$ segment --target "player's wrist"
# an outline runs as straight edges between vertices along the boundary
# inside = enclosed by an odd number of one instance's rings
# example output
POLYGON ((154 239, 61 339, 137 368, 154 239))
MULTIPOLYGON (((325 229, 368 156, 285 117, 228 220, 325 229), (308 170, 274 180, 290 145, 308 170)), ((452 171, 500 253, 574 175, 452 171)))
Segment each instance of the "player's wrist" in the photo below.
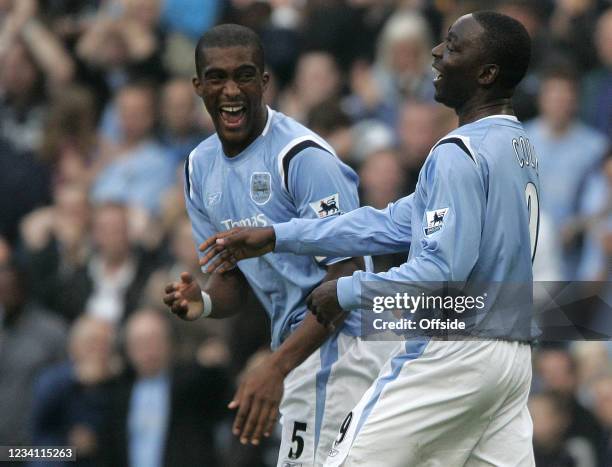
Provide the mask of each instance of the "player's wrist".
POLYGON ((287 355, 279 348, 274 352, 270 355, 269 359, 270 365, 277 369, 284 378, 298 365, 293 365, 291 358, 287 355))
POLYGON ((202 289, 200 294, 202 311, 199 317, 199 319, 209 317, 212 313, 213 308, 211 296, 205 291, 202 289))

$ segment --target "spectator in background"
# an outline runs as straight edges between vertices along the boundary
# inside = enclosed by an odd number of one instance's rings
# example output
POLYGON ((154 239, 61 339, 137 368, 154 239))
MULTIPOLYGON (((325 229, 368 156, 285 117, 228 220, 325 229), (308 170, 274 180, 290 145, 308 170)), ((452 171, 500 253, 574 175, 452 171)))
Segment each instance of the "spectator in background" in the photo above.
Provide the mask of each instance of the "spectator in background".
POLYGON ((584 243, 577 273, 578 279, 590 281, 604 281, 609 280, 612 274, 610 267, 609 259, 612 255, 612 250, 609 244, 612 237, 612 147, 609 154, 602 162, 601 166, 591 174, 587 181, 586 186, 580 201, 578 215, 569 221, 564 232, 569 241, 580 235, 584 235, 584 243))
POLYGON ((228 385, 225 373, 221 368, 207 368, 195 363, 187 366, 173 365, 171 329, 167 317, 159 312, 148 310, 139 310, 131 316, 126 325, 126 339, 125 343, 128 360, 134 372, 126 373, 117 384, 105 440, 105 465, 110 467, 139 466, 219 466, 213 436, 215 428, 225 414, 225 404, 219 403, 227 397, 228 385))
POLYGON ((536 356, 535 367, 540 379, 541 388, 545 391, 552 391, 558 394, 566 408, 568 418, 564 438, 567 447, 575 458, 585 463, 579 463, 576 465, 595 466, 599 462, 603 461, 603 452, 604 432, 592 413, 583 406, 577 399, 578 383, 578 377, 576 361, 567 350, 551 348, 539 350, 536 356))
MULTIPOLYGON (((47 242, 42 250, 36 250, 38 239, 28 233, 29 253, 28 261, 34 269, 32 275, 37 285, 36 296, 62 316, 71 321, 84 312, 112 322, 121 322, 137 306, 149 275, 155 263, 155 255, 148 253, 129 236, 128 211, 124 205, 109 203, 93 207, 90 237, 78 233, 87 215, 87 209, 83 212, 79 193, 63 193, 62 207, 44 214, 51 217, 51 226, 47 242), (88 247, 91 240, 92 250, 88 247)), ((45 227, 46 219, 38 219, 40 228, 49 228, 49 224, 45 227)), ((46 235, 30 225, 36 234, 46 235)))
POLYGON ((45 462, 33 462, 32 466, 56 466, 60 465, 93 466, 98 465, 100 453, 104 448, 100 443, 105 418, 111 409, 110 398, 112 391, 112 378, 118 370, 114 352, 115 330, 111 323, 88 316, 81 316, 72 326, 68 342, 69 360, 58 365, 47 368, 39 377, 34 391, 33 412, 33 444, 40 446, 74 446, 76 450, 76 465, 72 462, 58 464, 57 460, 45 462))
POLYGON ((309 113, 315 106, 339 96, 342 82, 340 72, 333 56, 326 52, 320 51, 311 51, 300 55, 296 68, 295 75, 292 85, 282 93, 279 99, 279 110, 285 114, 301 122, 305 122, 309 113))
POLYGON ((371 67, 363 62, 356 62, 351 71, 351 89, 353 93, 347 104, 349 112, 354 119, 375 118, 382 121, 392 129, 398 113, 398 103, 405 99, 415 99, 433 102, 434 89, 432 85, 431 66, 431 55, 432 41, 429 26, 423 17, 411 10, 395 12, 386 22, 379 38, 375 64, 371 67))
MULTIPOLYGON (((14 147, 11 143, 0 136, 0 236, 5 237, 10 243, 14 243, 17 239, 19 223, 24 215, 36 208, 49 202, 51 198, 49 176, 44 165, 40 164, 33 153, 20 151, 14 147)), ((2 121, 0 116, 0 127, 2 121)))
POLYGON ((25 217, 21 225, 21 233, 24 259, 32 285, 32 296, 46 307, 71 320, 83 311, 81 299, 74 289, 71 293, 73 279, 85 268, 91 254, 90 221, 90 207, 87 196, 87 189, 80 184, 65 184, 57 187, 54 194, 54 202, 51 206, 38 209, 25 217))
MULTIPOLYGON (((382 149, 367 155, 359 170, 360 182, 360 203, 364 206, 371 206, 377 209, 385 209, 388 204, 397 200, 406 195, 406 188, 405 173, 402 168, 398 153, 391 149, 382 149)), ((408 254, 409 244, 407 244, 405 253, 399 253, 387 255, 373 256, 375 271, 386 271, 405 262, 408 254)))
POLYGON ((176 78, 165 83, 162 92, 160 111, 161 121, 161 141, 167 155, 175 166, 181 165, 190 152, 207 136, 203 130, 198 124, 200 120, 199 116, 201 112, 195 107, 198 103, 191 83, 188 79, 176 78))
POLYGON ((606 441, 604 458, 607 459, 608 464, 605 464, 605 467, 609 467, 612 460, 612 374, 609 373, 602 376, 593 383, 592 388, 594 399, 594 408, 595 414, 605 430, 606 436, 606 441))
POLYGON ((87 88, 79 86, 71 86, 54 96, 50 102, 43 135, 43 141, 40 152, 42 158, 48 165, 51 171, 53 185, 57 186, 64 183, 76 183, 88 186, 92 183, 95 173, 95 168, 93 162, 99 151, 96 129, 96 120, 97 110, 93 95, 87 88))
POLYGON ((596 0, 556 0, 554 4, 554 9, 549 21, 549 27, 554 46, 568 55, 581 71, 590 70, 595 64, 596 60, 592 42, 592 32, 594 28, 596 17, 596 0))
POLYGON ((405 174, 406 181, 405 192, 410 194, 414 191, 420 169, 434 144, 449 131, 456 126, 456 118, 453 113, 437 104, 419 101, 408 100, 401 106, 397 128, 399 141, 399 151, 400 161, 405 174))
POLYGON ((113 322, 124 321, 129 313, 134 311, 138 303, 147 280, 152 270, 155 259, 140 249, 138 245, 130 240, 128 228, 128 211, 125 206, 118 204, 105 204, 96 207, 93 214, 92 235, 95 249, 85 269, 78 272, 72 283, 76 293, 80 291, 81 297, 85 299, 81 309, 88 313, 113 322))
POLYGON ((539 467, 578 467, 579 465, 570 453, 565 444, 565 433, 568 426, 569 414, 563 399, 553 392, 545 392, 531 397, 529 403, 529 409, 533 422, 533 437, 535 464, 539 467))
POLYGON ((0 237, 0 317, 1 321, 0 336, 0 440, 7 445, 28 445, 31 441, 28 423, 31 414, 32 390, 35 379, 39 371, 46 366, 61 361, 64 357, 64 351, 66 336, 66 330, 64 322, 45 310, 33 304, 28 298, 27 290, 24 278, 13 262, 9 245, 0 237))
POLYGON ((367 156, 360 168, 359 174, 360 178, 360 203, 365 206, 371 206, 377 209, 382 209, 386 208, 388 204, 397 200, 406 194, 405 189, 406 185, 402 168, 398 153, 391 149, 383 149, 372 153, 367 156))
POLYGON ((12 7, 4 20, 0 25, 0 123, 0 135, 12 142, 14 146, 22 150, 36 151, 40 147, 46 104, 46 92, 58 91, 72 79, 74 71, 74 63, 60 41, 36 17, 38 5, 36 0, 20 0, 12 2, 12 7))
POLYGON ((599 60, 599 68, 588 73, 582 81, 581 113, 585 120, 607 136, 612 142, 612 6, 602 14, 598 20, 594 36, 594 40, 599 60))
POLYGON ((352 160, 353 140, 351 132, 351 119, 342 108, 337 100, 332 99, 313 107, 309 113, 306 126, 326 140, 332 147, 340 159, 346 163, 354 167, 355 161, 352 160))
POLYGON ((112 201, 126 203, 132 210, 154 215, 159 213, 161 195, 174 183, 174 163, 165 151, 153 138, 153 131, 156 118, 155 96, 153 88, 145 84, 131 84, 121 88, 116 98, 121 139, 115 150, 101 156, 106 164, 95 181, 91 192, 92 200, 96 202, 112 201))
MULTIPOLYGON (((528 123, 525 127, 533 145, 537 150, 541 188, 540 207, 551 219, 556 229, 561 232, 570 218, 578 212, 579 200, 588 177, 602 159, 607 149, 608 142, 603 135, 579 122, 576 117, 578 93, 576 76, 570 69, 556 68, 546 72, 542 78, 539 99, 540 117, 528 123)), ((576 244, 564 244, 563 277, 566 281, 575 279, 580 250, 576 244)))
POLYGON ((118 2, 107 2, 116 8, 100 9, 99 13, 80 37, 76 46, 76 53, 93 75, 102 74, 102 81, 96 93, 100 96, 106 96, 109 89, 112 94, 128 83, 137 80, 146 79, 157 83, 162 82, 166 75, 162 60, 164 36, 158 25, 160 0, 122 0, 118 2))

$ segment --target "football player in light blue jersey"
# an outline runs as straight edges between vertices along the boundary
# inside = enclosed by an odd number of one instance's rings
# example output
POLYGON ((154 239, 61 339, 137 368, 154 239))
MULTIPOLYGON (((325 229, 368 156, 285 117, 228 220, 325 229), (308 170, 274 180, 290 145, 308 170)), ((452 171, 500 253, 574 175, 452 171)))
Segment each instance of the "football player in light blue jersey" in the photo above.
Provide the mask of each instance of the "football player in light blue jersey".
MULTIPOLYGON (((365 343, 358 337, 359 319, 357 314, 346 319, 338 317, 338 332, 331 332, 307 312, 306 298, 321 282, 347 275, 364 266, 364 258, 299 256, 291 253, 276 253, 243 262, 236 269, 211 276, 203 291, 189 274, 183 273, 180 281, 167 286, 164 301, 182 319, 193 320, 201 317, 222 318, 235 314, 243 308, 249 290, 253 291, 268 313, 272 328, 272 355, 244 378, 229 408, 238 409, 233 431, 243 442, 256 444, 274 428, 280 403, 282 431, 279 465, 322 466, 344 416, 366 391, 397 343, 365 343)), ((318 136, 297 122, 265 106, 262 98, 270 76, 265 72, 262 46, 254 32, 239 25, 222 25, 205 32, 196 49, 196 76, 193 81, 196 92, 203 100, 218 132, 196 146, 185 162, 185 200, 197 245, 216 232, 239 226, 266 226, 296 218, 323 218, 336 217, 359 206, 357 190, 358 178, 354 171, 339 160, 330 146, 318 136)))
POLYGON ((240 229, 210 237, 204 245, 211 248, 201 262, 222 271, 237 261, 268 251, 328 255, 380 254, 401 251, 410 243, 409 260, 399 267, 377 274, 363 271, 320 285, 309 298, 309 308, 326 324, 374 299, 369 294, 387 284, 390 296, 398 282, 416 284, 457 282, 483 290, 483 309, 475 313, 450 312, 465 327, 463 332, 434 333, 430 339, 406 346, 386 364, 379 378, 345 419, 325 465, 382 467, 435 466, 533 466, 532 427, 527 405, 531 377, 532 305, 532 260, 536 251, 539 216, 538 160, 523 127, 513 114, 511 99, 514 89, 525 73, 530 59, 530 39, 524 27, 511 17, 491 12, 479 12, 459 18, 450 28, 445 41, 433 49, 436 99, 457 111, 460 126, 434 145, 421 171, 415 192, 380 211, 365 206, 336 219, 296 220, 260 229, 240 229), (516 294, 508 297, 508 288, 516 294))

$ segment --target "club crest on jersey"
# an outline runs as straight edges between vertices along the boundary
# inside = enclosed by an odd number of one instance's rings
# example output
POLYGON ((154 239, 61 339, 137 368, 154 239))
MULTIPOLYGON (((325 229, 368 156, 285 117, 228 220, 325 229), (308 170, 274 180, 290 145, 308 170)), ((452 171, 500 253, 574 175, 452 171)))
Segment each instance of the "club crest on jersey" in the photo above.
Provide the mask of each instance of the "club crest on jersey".
POLYGON ((206 196, 206 204, 205 202, 206 207, 211 207, 217 204, 218 204, 221 199, 222 192, 215 192, 213 193, 208 193, 206 196))
POLYGON ((311 203, 309 203, 310 206, 316 214, 318 218, 325 218, 329 216, 338 214, 342 214, 339 207, 339 194, 337 193, 332 195, 311 203))
POLYGON ((426 211, 426 220, 427 224, 424 230, 425 235, 429 235, 434 233, 438 231, 442 228, 445 218, 450 208, 443 208, 432 211, 426 211))
POLYGON ((265 204, 270 200, 272 191, 271 186, 271 174, 268 172, 255 172, 251 175, 250 194, 251 198, 256 204, 261 205, 265 204))

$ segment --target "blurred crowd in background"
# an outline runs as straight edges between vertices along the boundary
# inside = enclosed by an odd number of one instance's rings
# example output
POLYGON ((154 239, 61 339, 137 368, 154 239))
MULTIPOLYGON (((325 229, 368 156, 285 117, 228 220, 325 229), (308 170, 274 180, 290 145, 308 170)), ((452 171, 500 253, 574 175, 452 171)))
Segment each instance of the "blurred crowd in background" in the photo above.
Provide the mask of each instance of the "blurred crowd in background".
MULTIPOLYGON (((456 115, 433 101, 431 50, 458 16, 479 9, 495 9, 521 20, 534 40, 531 66, 516 95, 515 108, 536 149, 542 190, 540 236, 534 271, 536 281, 610 281, 612 265, 612 4, 605 0, 266 0, 0 0, 0 445, 76 445, 80 465, 133 466, 276 466, 277 440, 271 439, 258 448, 241 446, 230 434, 232 415, 226 408, 241 372, 267 352, 269 337, 267 318, 255 300, 233 320, 184 323, 163 309, 163 286, 184 271, 199 274, 196 252, 183 202, 183 159, 215 129, 192 89, 194 46, 202 32, 220 22, 236 22, 253 28, 262 37, 272 83, 265 97, 270 106, 300 121, 327 139, 343 160, 359 172, 361 203, 379 208, 413 191, 420 167, 434 143, 457 125, 456 115)), ((534 423, 534 443, 538 467, 612 467, 612 345, 604 340, 542 346, 534 352, 534 384, 530 407, 534 423)), ((405 255, 375 258, 379 271, 404 262, 405 255)), ((612 306, 612 286, 602 283, 600 293, 612 306)))

